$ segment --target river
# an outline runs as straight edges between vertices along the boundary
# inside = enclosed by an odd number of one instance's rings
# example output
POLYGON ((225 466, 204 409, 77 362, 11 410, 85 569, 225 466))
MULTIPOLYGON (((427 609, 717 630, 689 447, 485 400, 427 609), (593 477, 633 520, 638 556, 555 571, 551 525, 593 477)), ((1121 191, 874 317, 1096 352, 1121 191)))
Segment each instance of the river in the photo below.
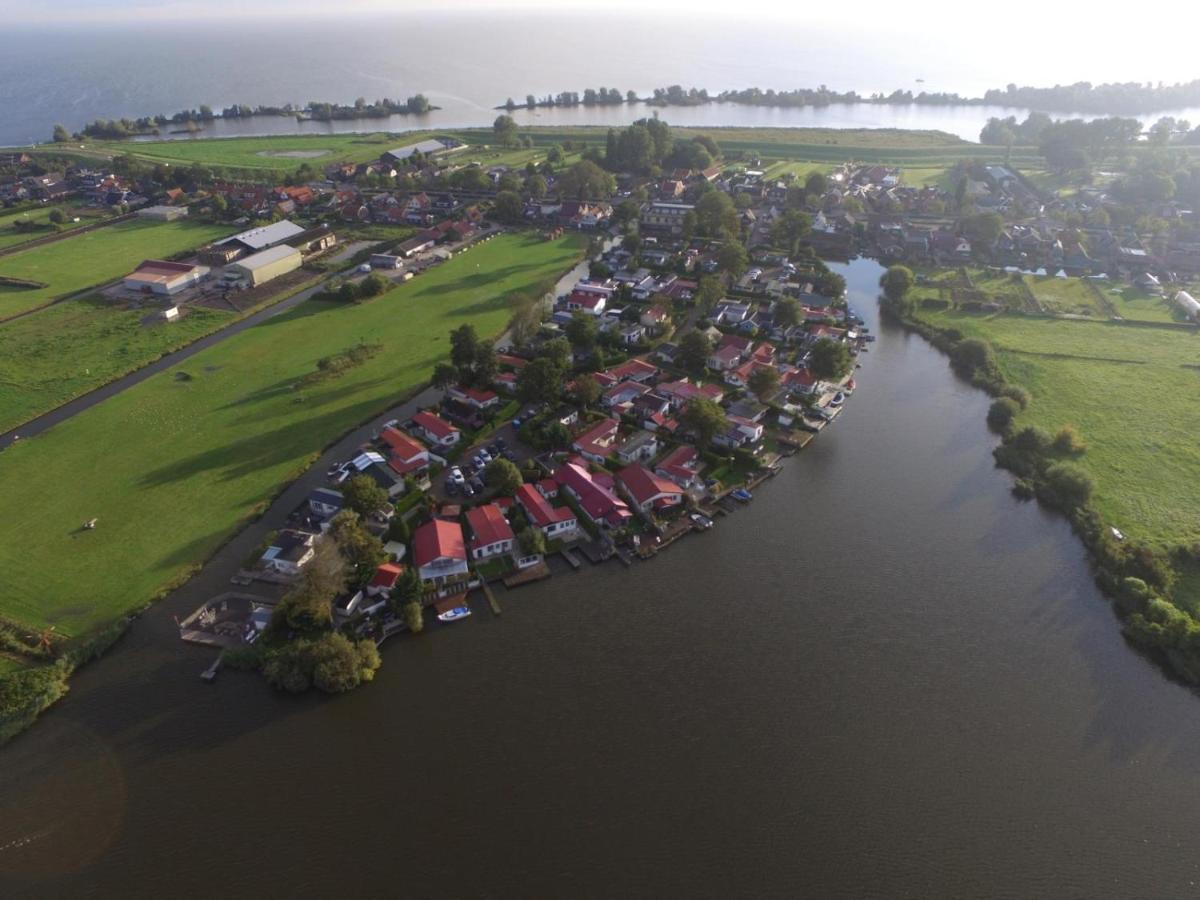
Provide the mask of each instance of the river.
POLYGON ((992 466, 984 395, 952 376, 944 358, 917 337, 876 321, 876 264, 861 259, 845 267, 853 303, 879 333, 845 415, 733 516, 631 570, 612 562, 504 594, 500 619, 479 604, 469 620, 386 645, 377 681, 344 698, 280 697, 255 676, 227 671, 210 687, 196 677, 212 654, 179 643, 172 618, 224 586, 207 572, 148 612, 109 655, 79 672, 65 701, 0 754, 0 896, 285 895, 467 897, 1195 896, 1200 728, 1197 699, 1125 646, 1112 613, 1091 582, 1082 547, 1061 518, 1011 498, 1010 477, 992 466))
MULTIPOLYGON (((351 13, 318 24, 287 16, 269 24, 244 20, 182 24, 153 20, 111 23, 74 21, 65 13, 51 27, 8 24, 0 68, 0 146, 48 141, 55 122, 76 130, 96 118, 141 117, 209 105, 218 110, 231 104, 280 105, 426 95, 441 109, 428 115, 336 123, 304 122, 280 116, 212 123, 200 136, 489 127, 503 102, 604 86, 645 95, 672 84, 709 89, 828 87, 867 95, 903 89, 977 96, 1012 82, 1042 86, 1083 80, 1178 81, 1195 78, 1191 53, 1153 52, 1152 60, 1123 46, 1108 53, 1089 40, 1060 42, 1053 53, 983 53, 950 24, 951 36, 930 21, 921 37, 905 36, 906 16, 879 28, 840 27, 785 20, 764 23, 753 16, 725 16, 720 23, 653 10, 636 15, 595 13, 522 15, 496 10, 465 13, 432 9, 369 15, 351 13)), ((659 114, 672 124, 701 126, 884 127, 942 130, 975 142, 988 116, 1024 115, 1026 111, 995 107, 841 105, 785 109, 716 104, 694 108, 664 107, 659 114)), ((521 125, 625 125, 654 111, 642 105, 515 111, 521 125)), ((1200 109, 1164 111, 1140 118, 1147 123, 1167 114, 1198 121, 1200 109)), ((1180 39, 1158 33, 1155 47, 1180 39)))

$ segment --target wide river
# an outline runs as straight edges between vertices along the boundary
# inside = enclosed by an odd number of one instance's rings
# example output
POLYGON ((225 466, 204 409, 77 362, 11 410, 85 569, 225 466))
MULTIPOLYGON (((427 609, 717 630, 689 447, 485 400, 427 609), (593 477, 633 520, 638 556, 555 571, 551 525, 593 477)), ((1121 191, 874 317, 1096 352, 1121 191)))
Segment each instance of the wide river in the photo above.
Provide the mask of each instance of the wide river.
POLYGON ((337 700, 276 695, 257 677, 227 671, 210 687, 196 677, 211 655, 178 642, 172 618, 222 586, 202 576, 145 615, 110 655, 80 671, 65 702, 0 754, 0 896, 287 896, 549 897, 1196 896, 1200 821, 1200 700, 1127 648, 1065 521, 1010 496, 1010 477, 992 466, 984 395, 953 377, 943 357, 919 338, 876 321, 876 263, 858 260, 845 268, 854 305, 879 331, 845 415, 732 517, 632 570, 610 562, 501 596, 505 615, 496 619, 480 604, 469 620, 387 645, 377 681, 337 700))

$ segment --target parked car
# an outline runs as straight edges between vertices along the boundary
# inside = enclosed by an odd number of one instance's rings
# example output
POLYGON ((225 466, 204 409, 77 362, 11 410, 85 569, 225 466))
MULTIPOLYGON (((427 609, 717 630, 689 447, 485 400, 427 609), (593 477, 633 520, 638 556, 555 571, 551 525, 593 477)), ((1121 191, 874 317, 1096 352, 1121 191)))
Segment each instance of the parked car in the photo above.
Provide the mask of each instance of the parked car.
POLYGON ((475 492, 482 492, 484 489, 484 481, 478 475, 470 480, 469 485, 475 492))
POLYGON ((449 471, 449 476, 450 480, 457 484, 463 484, 465 480, 465 477, 460 467, 454 466, 449 471))
POLYGON ((483 462, 485 466, 492 461, 493 457, 491 453, 486 449, 480 449, 477 455, 483 462))
POLYGON ((473 496, 475 492, 470 483, 465 483, 462 487, 463 496, 469 498, 473 496))
POLYGON ((445 491, 446 495, 452 497, 457 495, 459 491, 459 485, 451 479, 447 479, 445 483, 445 491))
POLYGON ((476 469, 482 468, 484 464, 482 457, 478 454, 472 458, 471 463, 474 467, 476 469))

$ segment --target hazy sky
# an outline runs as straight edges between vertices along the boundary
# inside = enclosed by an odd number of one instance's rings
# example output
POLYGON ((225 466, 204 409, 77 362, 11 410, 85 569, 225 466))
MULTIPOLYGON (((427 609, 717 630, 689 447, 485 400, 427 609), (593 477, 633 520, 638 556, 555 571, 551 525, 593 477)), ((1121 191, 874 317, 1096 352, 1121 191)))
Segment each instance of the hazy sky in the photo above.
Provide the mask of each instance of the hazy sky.
POLYGON ((823 33, 834 27, 844 35, 860 31, 870 34, 872 46, 889 33, 907 38, 911 53, 913 39, 933 45, 953 43, 961 53, 978 52, 1011 60, 1014 80, 1019 82, 1023 59, 1036 54, 1063 55, 1089 63, 1084 67, 1095 72, 1110 59, 1126 78, 1153 80, 1165 77, 1200 78, 1200 58, 1194 53, 1194 36, 1200 25, 1200 4, 1175 0, 1147 0, 1123 7, 1118 18, 1106 4, 1057 3, 1046 0, 1011 0, 1003 4, 970 4, 957 0, 913 0, 900 6, 890 0, 859 0, 857 4, 799 3, 794 0, 743 0, 732 5, 725 0, 443 0, 415 3, 402 0, 105 0, 0 0, 0 22, 31 25, 144 23, 198 20, 233 21, 264 19, 295 21, 305 18, 335 17, 344 23, 363 13, 404 17, 419 26, 420 19, 447 10, 466 12, 486 9, 506 16, 557 15, 572 11, 603 11, 606 15, 631 17, 649 14, 685 15, 689 18, 778 20, 809 24, 823 33), (1180 61, 1198 59, 1194 68, 1180 61))

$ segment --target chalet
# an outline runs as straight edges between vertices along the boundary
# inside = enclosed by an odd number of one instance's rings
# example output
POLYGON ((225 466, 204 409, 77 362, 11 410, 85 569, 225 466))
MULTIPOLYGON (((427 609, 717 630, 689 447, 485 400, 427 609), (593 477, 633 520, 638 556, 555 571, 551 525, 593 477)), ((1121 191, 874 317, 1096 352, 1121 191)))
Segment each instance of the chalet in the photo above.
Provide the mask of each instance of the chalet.
POLYGON ((299 575, 304 566, 308 564, 315 555, 314 543, 315 535, 291 529, 282 529, 277 534, 271 544, 263 554, 260 561, 262 568, 268 571, 287 576, 299 575))
POLYGON ((588 519, 598 526, 607 529, 623 527, 631 521, 632 515, 626 503, 617 496, 608 480, 600 475, 594 475, 586 469, 583 460, 575 459, 562 464, 554 473, 554 479, 564 491, 574 498, 588 519))
POLYGON ((439 518, 425 523, 416 530, 413 537, 413 560, 423 584, 440 587, 465 579, 468 574, 467 552, 461 527, 458 523, 439 518))
POLYGON ((307 499, 309 509, 314 515, 324 519, 332 518, 343 508, 344 500, 341 492, 327 488, 318 488, 311 492, 307 499))
POLYGON ((601 464, 615 449, 618 434, 619 424, 617 420, 612 418, 605 418, 591 427, 574 439, 571 447, 577 452, 587 459, 601 464))
POLYGON ((427 448, 416 439, 391 426, 382 430, 381 440, 387 447, 390 455, 387 465, 400 476, 415 475, 426 471, 430 464, 430 456, 427 448))
POLYGON ((422 438, 439 447, 451 447, 458 443, 461 437, 460 430, 433 413, 422 411, 414 415, 412 422, 414 431, 422 438))
POLYGON ((675 482, 652 473, 639 463, 627 467, 618 472, 616 478, 624 493, 638 510, 644 513, 661 511, 682 504, 683 491, 675 482))
POLYGON ((468 510, 466 514, 467 521, 472 533, 470 548, 472 559, 481 560, 512 552, 515 540, 513 532, 500 507, 494 502, 468 510))
POLYGON ((691 204, 667 202, 654 202, 644 208, 640 217, 640 231, 649 234, 662 234, 676 236, 683 234, 689 214, 694 214, 695 207, 691 204))
POLYGON ((639 320, 641 324, 653 334, 657 334, 664 330, 670 321, 670 315, 668 311, 660 307, 654 307, 643 312, 639 320))
POLYGON ((644 430, 637 432, 621 444, 617 449, 617 455, 621 462, 628 464, 651 459, 658 451, 658 441, 654 434, 649 431, 644 430))
POLYGON ((636 345, 646 337, 646 328, 642 325, 638 323, 632 323, 626 325, 620 329, 619 336, 622 343, 628 346, 636 345))
MULTIPOLYGON (((516 493, 516 501, 522 508, 531 524, 540 529, 547 538, 560 538, 574 533, 577 529, 577 517, 568 507, 553 507, 540 489, 530 484, 523 484, 516 493)), ((554 493, 557 494, 557 483, 548 479, 554 487, 554 493)))
POLYGON ((366 587, 367 596, 376 597, 380 596, 388 597, 404 572, 404 566, 394 562, 385 562, 378 566, 371 580, 366 587))
POLYGON ((702 465, 698 450, 692 445, 680 445, 660 461, 655 468, 655 474, 670 480, 684 490, 689 490, 700 487, 703 483, 700 476, 702 465))
POLYGON ((659 370, 654 366, 640 359, 634 358, 607 370, 607 374, 620 381, 629 381, 643 383, 650 381, 658 375, 659 370))
POLYGON ((656 391, 668 399, 672 409, 678 409, 684 406, 692 399, 705 398, 719 403, 724 398, 724 389, 715 384, 696 385, 690 382, 685 378, 678 381, 658 385, 656 391))
POLYGON ((736 346, 726 345, 714 349, 707 358, 706 365, 711 369, 721 372, 728 372, 735 368, 741 361, 742 353, 736 346))
POLYGON ((458 385, 450 387, 447 392, 452 399, 478 410, 484 410, 499 406, 500 397, 493 391, 458 385))
POLYGON ((631 381, 624 381, 610 388, 603 394, 602 401, 603 405, 609 408, 623 409, 628 407, 639 397, 650 392, 651 388, 647 385, 631 381))

